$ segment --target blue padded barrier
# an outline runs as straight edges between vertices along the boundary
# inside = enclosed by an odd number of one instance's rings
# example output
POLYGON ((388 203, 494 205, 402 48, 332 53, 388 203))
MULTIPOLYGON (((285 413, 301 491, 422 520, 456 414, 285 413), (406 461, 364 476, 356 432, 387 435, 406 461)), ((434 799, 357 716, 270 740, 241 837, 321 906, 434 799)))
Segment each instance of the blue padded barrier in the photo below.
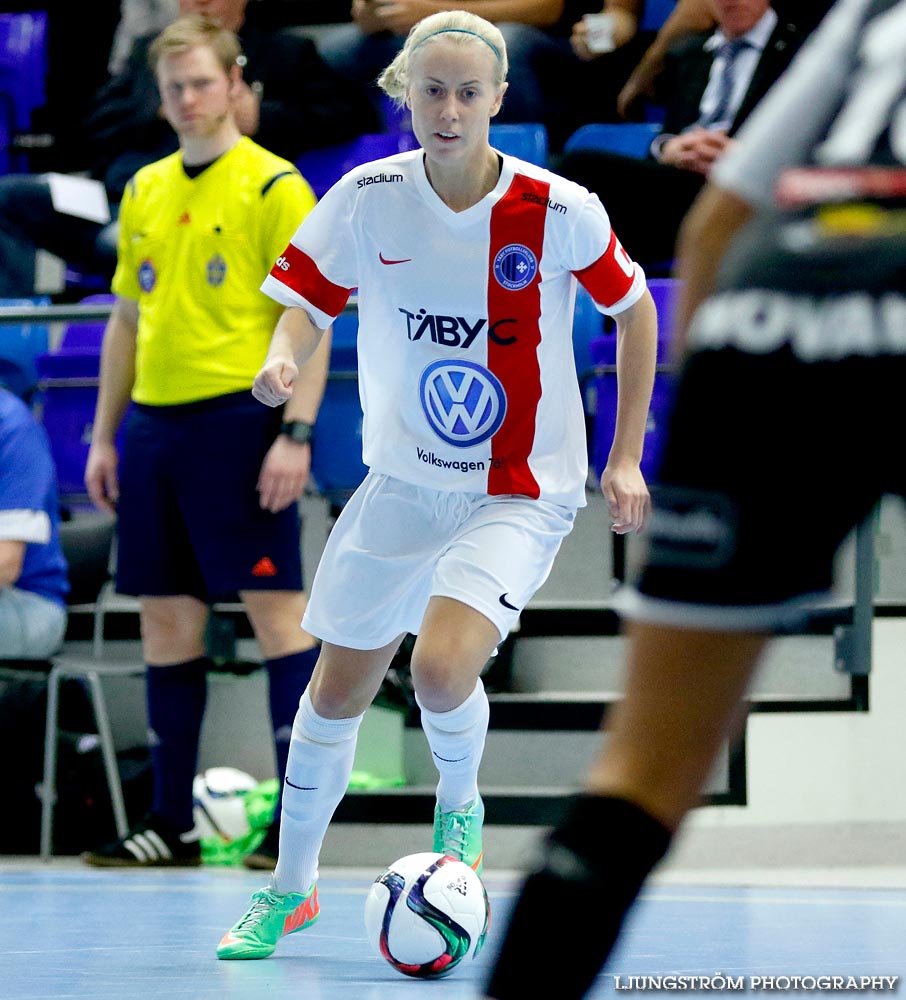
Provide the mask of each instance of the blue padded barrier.
MULTIPOLYGON (((672 374, 670 366, 670 345, 673 332, 673 319, 678 279, 649 279, 648 284, 658 312, 658 332, 657 369, 647 423, 641 469, 646 481, 650 481, 655 473, 672 395, 672 374)), ((589 345, 595 366, 587 383, 586 396, 592 396, 594 415, 591 448, 592 463, 598 477, 604 469, 612 442, 615 427, 617 403, 616 352, 616 336, 614 331, 593 340, 589 345)))

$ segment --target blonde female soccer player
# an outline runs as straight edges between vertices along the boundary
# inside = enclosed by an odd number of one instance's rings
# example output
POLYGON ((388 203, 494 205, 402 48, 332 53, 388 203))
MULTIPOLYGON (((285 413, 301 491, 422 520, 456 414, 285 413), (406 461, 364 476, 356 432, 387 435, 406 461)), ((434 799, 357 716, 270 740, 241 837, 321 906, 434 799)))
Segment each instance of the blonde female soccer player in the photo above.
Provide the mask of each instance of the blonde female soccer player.
POLYGON ((417 634, 411 670, 422 722, 439 775, 433 846, 481 870, 483 806, 476 782, 490 714, 479 672, 545 578, 584 498, 587 462, 582 405, 573 360, 571 326, 577 279, 618 326, 619 407, 614 442, 602 479, 615 533, 637 531, 644 523, 650 499, 639 466, 655 365, 656 315, 642 272, 625 254, 596 195, 545 170, 499 153, 489 145, 489 124, 505 99, 507 58, 501 33, 490 22, 461 11, 448 11, 419 21, 379 82, 388 95, 407 104, 422 148, 356 168, 341 179, 307 217, 262 287, 286 307, 253 390, 258 400, 275 407, 290 395, 299 370, 354 289, 358 288, 360 389, 364 412, 364 458, 371 471, 333 528, 314 583, 303 626, 323 641, 319 662, 296 717, 284 790, 279 858, 271 885, 253 895, 249 910, 222 939, 217 954, 227 960, 270 956, 279 938, 316 920, 318 855, 329 821, 347 787, 359 725, 404 635, 417 634))

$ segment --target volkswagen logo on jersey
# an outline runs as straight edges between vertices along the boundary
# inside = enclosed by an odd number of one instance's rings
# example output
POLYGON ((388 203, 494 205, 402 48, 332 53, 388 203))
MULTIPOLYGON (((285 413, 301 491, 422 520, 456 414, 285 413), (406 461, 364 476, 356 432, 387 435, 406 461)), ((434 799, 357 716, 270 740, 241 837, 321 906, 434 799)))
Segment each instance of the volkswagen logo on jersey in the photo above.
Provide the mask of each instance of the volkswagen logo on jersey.
POLYGON ((225 278, 227 267, 225 260, 219 253, 215 253, 206 265, 206 276, 208 284, 214 287, 218 287, 223 284, 225 278))
POLYGON ((519 244, 511 244, 502 248, 495 257, 493 269, 496 280, 504 288, 508 290, 520 290, 531 283, 537 271, 537 261, 533 252, 526 246, 519 244))
POLYGON ((140 263, 137 272, 138 283, 141 289, 146 293, 150 293, 156 285, 156 273, 153 264, 150 260, 146 259, 140 263))
POLYGON ((474 362, 440 360, 429 364, 421 374, 419 388, 421 404, 431 429, 446 443, 459 447, 470 447, 485 441, 500 428, 506 412, 506 395, 500 381, 488 370, 474 362))

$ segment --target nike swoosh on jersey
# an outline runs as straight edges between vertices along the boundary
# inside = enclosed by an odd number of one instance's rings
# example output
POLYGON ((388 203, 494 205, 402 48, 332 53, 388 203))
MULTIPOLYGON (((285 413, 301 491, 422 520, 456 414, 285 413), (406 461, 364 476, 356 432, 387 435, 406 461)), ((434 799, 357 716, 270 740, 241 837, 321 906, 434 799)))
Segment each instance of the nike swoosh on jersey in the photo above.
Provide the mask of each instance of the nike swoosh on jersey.
POLYGON ((505 593, 499 596, 499 601, 502 606, 506 607, 512 610, 520 610, 506 600, 508 595, 509 594, 505 593))
POLYGON ((394 260, 389 260, 384 258, 382 252, 379 252, 379 258, 382 264, 387 265, 401 264, 402 263, 411 262, 411 258, 406 259, 394 260))

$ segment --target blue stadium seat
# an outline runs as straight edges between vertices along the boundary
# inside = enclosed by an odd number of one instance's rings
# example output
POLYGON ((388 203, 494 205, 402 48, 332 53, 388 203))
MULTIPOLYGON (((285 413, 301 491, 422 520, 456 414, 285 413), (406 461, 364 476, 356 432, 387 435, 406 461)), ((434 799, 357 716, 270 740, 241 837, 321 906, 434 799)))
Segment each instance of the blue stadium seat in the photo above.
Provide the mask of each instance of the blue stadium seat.
POLYGON ((644 158, 647 154, 652 141, 661 131, 660 123, 647 122, 606 123, 587 124, 577 129, 564 143, 564 152, 571 152, 577 150, 597 150, 640 158, 644 158))
MULTIPOLYGON (((106 319, 80 321, 71 321, 67 323, 58 347, 58 353, 69 354, 85 354, 99 356, 106 324, 106 319)), ((106 304, 113 305, 117 297, 111 293, 98 293, 85 296, 79 301, 84 304, 106 304)))
POLYGON ((490 145, 501 152, 543 167, 548 165, 549 142, 546 127, 540 123, 527 123, 497 124, 492 122, 490 126, 490 145))
MULTIPOLYGON (((29 401, 37 386, 38 376, 35 359, 48 350, 49 338, 49 326, 43 323, 2 323, 0 327, 0 382, 23 399, 29 401)), ((34 305, 50 305, 50 298, 43 297, 0 299, 0 307, 23 308, 34 305)))
POLYGON ((85 494, 84 473, 90 441, 97 395, 100 356, 85 353, 73 354, 48 353, 37 358, 40 383, 40 410, 42 422, 48 435, 56 468, 60 492, 65 502, 71 497, 85 494))
MULTIPOLYGON (((67 323, 56 350, 36 357, 36 364, 39 380, 41 418, 50 440, 52 453, 56 467, 60 492, 65 502, 74 502, 85 496, 84 473, 90 441, 98 390, 102 342, 106 321, 101 319, 67 323)), ((81 299, 82 303, 112 303, 116 297, 110 294, 96 294, 81 299)), ((118 441, 121 445, 121 432, 118 441)))
POLYGON ((64 272, 64 284, 67 291, 71 293, 80 292, 95 292, 99 293, 109 288, 111 283, 110 277, 88 271, 84 271, 74 265, 66 264, 64 272))
MULTIPOLYGON (((659 344, 666 346, 670 344, 673 334, 674 314, 677 294, 679 287, 679 280, 675 278, 648 278, 647 285, 655 304, 658 317, 658 330, 659 344)), ((661 360, 661 352, 659 348, 659 360, 661 360)))
POLYGON ((657 32, 672 13, 676 5, 676 0, 644 0, 644 8, 639 27, 641 31, 652 31, 657 32))
POLYGON ((11 124, 16 131, 27 131, 31 126, 32 112, 46 103, 46 79, 48 64, 46 39, 48 18, 46 11, 28 11, 30 12, 0 14, 0 99, 9 106, 12 112, 11 124))
POLYGON ((0 102, 0 176, 20 170, 20 156, 15 153, 12 146, 13 132, 10 109, 2 102, 0 102))
POLYGON ((418 142, 411 132, 384 133, 364 134, 351 141, 326 148, 310 150, 300 155, 294 163, 313 189, 318 199, 348 171, 361 164, 418 147, 418 142))

